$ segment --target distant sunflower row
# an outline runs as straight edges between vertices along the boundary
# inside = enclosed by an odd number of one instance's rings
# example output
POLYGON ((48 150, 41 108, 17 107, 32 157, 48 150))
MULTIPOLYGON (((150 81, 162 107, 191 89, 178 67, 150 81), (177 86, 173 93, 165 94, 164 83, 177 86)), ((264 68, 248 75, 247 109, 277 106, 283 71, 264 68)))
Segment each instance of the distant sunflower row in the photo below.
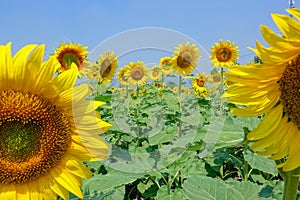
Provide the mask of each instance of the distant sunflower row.
MULTIPOLYGON (((122 68, 118 72, 117 79, 121 85, 142 85, 146 83, 149 77, 151 80, 156 81, 161 80, 165 76, 169 75, 176 72, 180 75, 186 75, 192 73, 197 65, 197 61, 201 58, 199 51, 195 44, 191 44, 188 42, 185 44, 179 44, 174 51, 172 58, 168 56, 160 59, 159 65, 153 67, 149 70, 142 61, 132 62, 122 68)), ((62 43, 56 50, 55 54, 61 65, 58 71, 59 73, 70 68, 72 63, 76 64, 80 73, 79 77, 87 76, 91 80, 97 79, 99 83, 104 84, 110 83, 114 76, 118 67, 118 59, 114 52, 108 51, 104 54, 94 63, 87 61, 86 58, 88 53, 87 48, 80 44, 70 43, 66 44, 62 43)), ((238 50, 234 43, 232 43, 228 40, 224 42, 221 39, 220 43, 216 43, 211 49, 211 60, 214 66, 228 67, 234 64, 238 58, 238 50)))

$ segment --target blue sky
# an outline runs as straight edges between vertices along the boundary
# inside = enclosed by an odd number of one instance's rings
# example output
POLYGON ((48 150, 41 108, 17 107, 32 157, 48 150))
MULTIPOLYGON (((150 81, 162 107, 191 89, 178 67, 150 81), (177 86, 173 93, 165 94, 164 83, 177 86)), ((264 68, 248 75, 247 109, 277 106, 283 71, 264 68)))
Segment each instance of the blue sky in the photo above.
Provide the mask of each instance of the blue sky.
MULTIPOLYGON (((288 8, 288 0, 251 0, 246 1, 236 0, 206 0, 164 1, 155 0, 147 1, 141 0, 113 1, 91 0, 81 1, 77 0, 27 1, 21 1, 11 0, 11 1, 0 1, 0 43, 4 44, 9 41, 13 41, 13 50, 14 52, 23 46, 30 43, 46 43, 46 54, 52 53, 54 48, 58 46, 62 41, 70 41, 79 43, 89 46, 89 51, 91 51, 104 41, 119 34, 133 29, 147 27, 157 27, 180 33, 191 38, 202 46, 203 50, 209 52, 211 46, 221 39, 225 40, 229 39, 237 44, 240 50, 240 63, 244 63, 252 59, 254 55, 251 51, 247 49, 248 46, 255 47, 255 40, 263 41, 259 28, 261 24, 267 25, 277 32, 277 29, 274 24, 271 17, 271 13, 285 13, 284 9, 288 8)), ((157 51, 158 52, 146 52, 147 55, 161 54, 161 58, 165 53, 157 51)), ((136 35, 137 40, 141 40, 145 35, 136 35)), ((157 38, 157 41, 165 39, 157 38)), ((131 40, 136 39, 132 36, 131 40)), ((134 61, 138 58, 132 58, 134 61)))

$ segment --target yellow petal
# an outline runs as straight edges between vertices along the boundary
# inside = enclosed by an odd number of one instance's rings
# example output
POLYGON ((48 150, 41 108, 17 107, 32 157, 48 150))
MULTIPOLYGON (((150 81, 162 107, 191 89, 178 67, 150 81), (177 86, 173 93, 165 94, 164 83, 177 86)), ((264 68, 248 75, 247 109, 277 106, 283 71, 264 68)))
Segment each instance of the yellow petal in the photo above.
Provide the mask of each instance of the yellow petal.
POLYGON ((272 30, 265 26, 262 26, 261 24, 261 31, 264 38, 267 43, 271 46, 278 49, 283 50, 283 51, 288 50, 299 47, 300 46, 300 42, 294 41, 290 41, 286 39, 279 35, 275 34, 272 30))
POLYGON ((300 38, 300 33, 299 22, 296 22, 295 20, 288 16, 280 14, 272 14, 272 17, 274 22, 278 27, 280 30, 287 38, 296 39, 300 38))
POLYGON ((26 73, 28 73, 26 66, 27 60, 27 58, 30 52, 32 52, 34 48, 38 47, 37 46, 36 44, 32 44, 24 47, 17 52, 13 58, 14 72, 15 77, 14 78, 15 82, 14 87, 15 90, 18 90, 24 86, 24 85, 28 80, 26 81, 27 78, 26 73))
POLYGON ((257 140, 265 137, 274 131, 278 126, 281 120, 283 111, 283 106, 280 104, 277 106, 265 115, 265 116, 259 125, 252 131, 247 135, 247 138, 250 140, 257 140))
POLYGON ((55 72, 57 68, 58 64, 55 59, 54 57, 50 57, 44 64, 43 62, 43 66, 42 68, 38 74, 36 78, 36 90, 39 91, 47 85, 52 79, 55 72))
POLYGON ((53 83, 60 91, 64 91, 66 90, 74 87, 77 77, 78 73, 78 69, 76 65, 73 63, 70 69, 67 70, 63 72, 57 76, 53 79, 53 83))
POLYGON ((78 161, 77 160, 75 157, 70 154, 66 154, 65 158, 62 161, 62 163, 64 163, 66 168, 73 174, 79 177, 84 178, 90 178, 92 175, 92 173, 82 162, 78 161))
POLYGON ((26 77, 27 81, 23 87, 31 89, 34 88, 32 92, 35 92, 35 88, 37 86, 32 83, 36 84, 36 77, 38 76, 40 68, 41 67, 44 55, 44 51, 45 45, 40 45, 32 51, 32 52, 28 58, 26 64, 26 77))
POLYGON ((265 156, 273 154, 278 152, 278 148, 281 138, 282 138, 286 135, 288 127, 289 127, 287 123, 288 118, 285 116, 280 122, 277 128, 272 133, 261 139, 260 139, 254 143, 251 147, 251 149, 256 150, 260 150, 264 148, 266 148, 267 149, 263 152, 261 152, 258 154, 265 156))
POLYGON ((18 184, 15 186, 16 188, 17 199, 24 200, 29 200, 30 198, 29 188, 27 184, 18 184))
POLYGON ((38 179, 36 180, 35 180, 28 182, 28 186, 30 194, 30 199, 34 199, 32 200, 39 199, 37 200, 41 199, 41 194, 42 196, 45 183, 48 183, 46 182, 40 182, 40 185, 39 182, 40 180, 38 179))
POLYGON ((0 199, 7 200, 15 200, 17 198, 16 194, 16 190, 15 185, 1 185, 1 188, 0 199))
POLYGON ((50 187, 53 192, 57 194, 64 199, 67 200, 69 199, 69 191, 62 186, 61 185, 58 181, 55 180, 55 176, 52 175, 51 178, 46 176, 45 175, 46 180, 48 180, 49 187, 50 187))
POLYGON ((299 160, 300 152, 300 136, 299 138, 300 131, 297 129, 295 129, 293 134, 295 134, 297 135, 291 143, 290 148, 289 154, 288 158, 283 167, 283 170, 286 171, 290 171, 300 166, 300 158, 299 160))
POLYGON ((11 43, 9 43, 5 46, 1 45, 0 48, 0 84, 0 88, 5 89, 11 85, 11 81, 13 80, 9 80, 9 77, 13 74, 9 74, 11 69, 12 69, 12 60, 11 51, 10 49, 11 43))
POLYGON ((295 17, 299 20, 300 20, 300 10, 297 8, 289 8, 291 9, 286 9, 286 11, 295 17))
POLYGON ((282 64, 284 64, 298 56, 298 48, 286 50, 287 51, 280 51, 269 48, 266 48, 262 46, 259 42, 256 42, 256 44, 259 54, 260 59, 265 63, 268 64, 272 64, 276 63, 277 65, 282 64))
POLYGON ((50 171, 51 174, 58 183, 66 189, 71 192, 75 195, 80 198, 83 198, 83 195, 80 189, 80 184, 79 184, 77 179, 73 177, 75 176, 71 174, 66 170, 60 169, 58 169, 58 166, 54 168, 50 171))
POLYGON ((273 107, 278 101, 280 96, 278 93, 270 94, 269 98, 271 99, 266 99, 261 101, 261 104, 257 105, 250 105, 246 108, 234 108, 230 111, 235 115, 245 117, 253 116, 257 116, 267 112, 271 110, 273 107))
POLYGON ((291 145, 291 143, 295 138, 296 134, 295 136, 296 129, 295 131, 296 126, 292 125, 292 128, 288 127, 284 128, 288 131, 284 131, 284 130, 280 133, 279 131, 279 133, 283 135, 284 133, 284 136, 279 136, 276 142, 278 144, 274 147, 275 151, 271 154, 274 154, 268 159, 275 160, 279 160, 283 158, 287 155, 289 154, 289 150, 291 145))
POLYGON ((96 109, 101 106, 107 103, 100 101, 94 101, 94 108, 96 109))

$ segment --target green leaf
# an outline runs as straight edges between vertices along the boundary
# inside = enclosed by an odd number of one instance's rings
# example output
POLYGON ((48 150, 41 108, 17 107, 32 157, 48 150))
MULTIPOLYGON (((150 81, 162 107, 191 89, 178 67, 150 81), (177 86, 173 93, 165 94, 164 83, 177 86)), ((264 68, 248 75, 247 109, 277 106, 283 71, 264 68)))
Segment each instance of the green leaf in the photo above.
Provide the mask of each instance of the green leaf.
POLYGON ((168 185, 162 185, 164 186, 160 187, 157 193, 157 199, 162 200, 181 200, 183 199, 183 195, 182 190, 178 189, 177 189, 170 191, 167 186, 168 185))
POLYGON ((253 181, 257 183, 257 182, 260 183, 265 183, 268 181, 260 174, 251 174, 251 179, 252 177, 253 181))
POLYGON ((174 137, 176 134, 176 132, 174 128, 170 126, 166 126, 163 131, 159 132, 159 133, 152 136, 150 136, 149 141, 149 142, 151 145, 155 145, 164 143, 172 141, 174 137))
POLYGON ((123 186, 118 188, 114 190, 113 190, 109 193, 105 194, 105 198, 103 199, 108 200, 110 200, 123 199, 125 194, 125 186, 123 186))
POLYGON ((275 162, 271 160, 267 159, 267 157, 261 156, 249 150, 248 149, 244 155, 245 162, 246 160, 252 168, 257 169, 263 172, 268 173, 274 176, 275 175, 276 175, 278 171, 277 170, 275 166, 276 166, 275 162))
POLYGON ((254 127, 256 127, 260 120, 256 117, 247 118, 233 117, 230 115, 226 118, 223 129, 218 142, 217 141, 216 148, 232 147, 235 146, 243 141, 245 136, 244 135, 244 127, 248 127, 251 131, 254 127))
MULTIPOLYGON (((142 148, 136 148, 137 152, 133 152, 129 151, 129 154, 125 153, 124 155, 126 155, 125 157, 119 156, 121 157, 111 157, 107 159, 104 161, 105 165, 111 168, 124 173, 130 173, 140 175, 144 175, 145 173, 157 168, 156 158, 151 157, 151 155, 144 150, 146 152, 141 152, 140 150, 144 149, 142 148)), ((132 145, 133 150, 135 147, 132 145)))
POLYGON ((153 185, 153 183, 149 181, 146 183, 140 182, 137 186, 137 187, 139 191, 139 192, 143 193, 149 188, 153 185))
POLYGON ((92 177, 87 181, 85 183, 82 188, 84 193, 91 194, 97 192, 102 192, 104 193, 109 192, 115 189, 128 183, 132 182, 137 178, 133 177, 123 176, 119 174, 111 174, 109 173, 105 175, 95 175, 92 177))
POLYGON ((188 199, 207 200, 214 200, 218 199, 227 200, 252 200, 261 199, 259 196, 259 192, 262 190, 261 186, 248 182, 241 182, 233 181, 229 184, 221 180, 199 175, 194 175, 196 176, 191 176, 187 178, 183 185, 184 197, 188 199))
POLYGON ((237 145, 242 143, 245 139, 244 128, 248 127, 250 130, 257 126, 260 121, 257 117, 245 118, 234 117, 231 115, 226 116, 212 116, 210 119, 210 124, 204 126, 204 129, 198 130, 197 134, 196 139, 201 139, 205 142, 206 146, 205 150, 198 155, 201 157, 205 157, 208 153, 219 149, 231 147, 235 147, 237 145))
MULTIPOLYGON (((112 190, 105 193, 101 192, 96 192, 89 194, 85 194, 83 199, 86 200, 108 200, 123 199, 125 194, 125 186, 115 189, 112 190)), ((75 198, 77 197, 73 198, 69 198, 72 200, 78 199, 79 200, 79 198, 75 198)))
POLYGON ((166 102, 168 109, 175 112, 179 112, 179 104, 178 100, 176 96, 172 94, 165 94, 164 97, 164 99, 166 102))
POLYGON ((241 182, 233 180, 228 180, 227 183, 228 183, 237 191, 242 195, 244 199, 251 200, 259 199, 263 199, 268 196, 269 198, 269 196, 265 194, 265 190, 262 186, 255 184, 251 182, 241 182))

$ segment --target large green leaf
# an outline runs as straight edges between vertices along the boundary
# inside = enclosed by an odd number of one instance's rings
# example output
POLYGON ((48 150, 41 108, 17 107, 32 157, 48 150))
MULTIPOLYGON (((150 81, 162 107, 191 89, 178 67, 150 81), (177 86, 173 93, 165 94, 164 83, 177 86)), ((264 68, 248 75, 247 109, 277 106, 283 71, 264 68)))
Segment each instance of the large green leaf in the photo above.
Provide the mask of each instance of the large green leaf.
POLYGON ((243 197, 246 200, 264 199, 266 199, 264 192, 264 187, 260 185, 255 184, 251 182, 243 182, 237 181, 230 179, 232 180, 227 181, 227 183, 231 185, 234 189, 234 190, 239 192, 243 197))
POLYGON ((275 162, 271 160, 267 159, 267 157, 261 156, 249 150, 248 149, 244 155, 244 158, 249 164, 252 168, 260 170, 260 171, 274 175, 275 175, 279 172, 278 171, 275 166, 276 166, 275 162))
POLYGON ((106 193, 126 184, 132 182, 137 178, 133 177, 124 176, 120 174, 111 174, 109 173, 105 175, 95 175, 92 177, 86 182, 85 183, 82 188, 84 192, 84 193, 91 194, 97 192, 101 192, 106 193))
POLYGON ((234 117, 231 115, 229 115, 224 122, 223 130, 217 143, 216 146, 217 149, 226 147, 235 146, 243 141, 245 136, 244 133, 244 128, 248 128, 250 130, 254 129, 259 123, 261 121, 256 117, 243 118, 239 117, 234 117))
POLYGON ((134 181, 139 178, 145 177, 144 176, 144 174, 131 173, 127 172, 120 171, 107 167, 108 174, 104 175, 95 175, 89 179, 85 181, 82 187, 83 193, 85 196, 84 200, 85 199, 123 199, 125 193, 125 189, 124 185, 125 185, 134 181))
POLYGON ((188 199, 207 200, 254 200, 263 199, 259 195, 260 190, 261 192, 262 187, 258 185, 248 182, 238 182, 236 181, 229 184, 221 180, 199 175, 194 175, 196 176, 191 176, 187 178, 183 185, 184 196, 188 199))
POLYGON ((233 147, 243 142, 245 138, 244 129, 247 128, 251 131, 261 121, 256 117, 245 118, 235 117, 229 114, 228 116, 211 116, 210 120, 210 124, 203 126, 205 127, 197 132, 196 140, 203 140, 206 145, 206 149, 199 154, 200 157, 205 157, 211 152, 215 150, 224 148, 233 147))

